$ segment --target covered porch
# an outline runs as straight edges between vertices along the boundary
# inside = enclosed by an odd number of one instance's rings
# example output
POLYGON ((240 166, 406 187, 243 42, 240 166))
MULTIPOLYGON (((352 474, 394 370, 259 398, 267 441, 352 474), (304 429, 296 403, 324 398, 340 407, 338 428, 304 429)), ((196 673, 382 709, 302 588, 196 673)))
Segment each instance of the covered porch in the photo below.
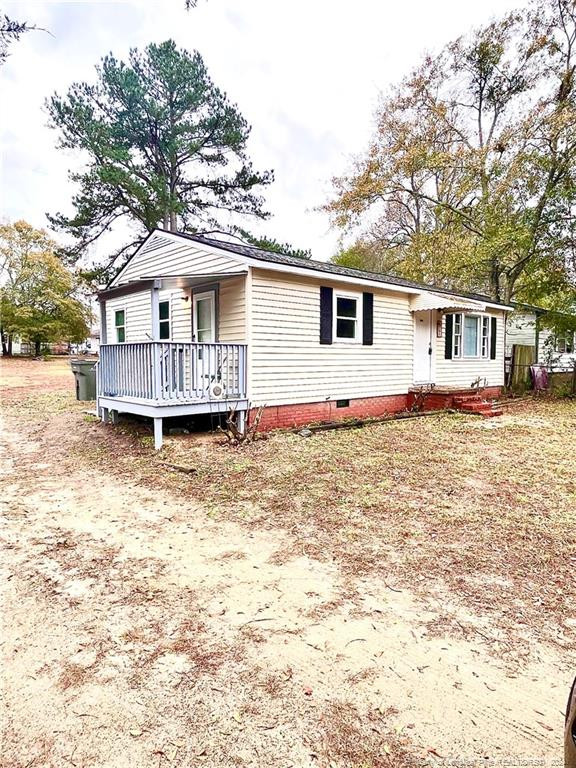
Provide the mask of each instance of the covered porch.
POLYGON ((243 422, 247 408, 247 346, 245 342, 244 273, 185 275, 137 280, 100 292, 102 340, 97 373, 97 406, 101 420, 116 422, 119 413, 131 413, 153 419, 155 448, 162 447, 163 418, 203 414, 221 414, 234 408, 243 422))

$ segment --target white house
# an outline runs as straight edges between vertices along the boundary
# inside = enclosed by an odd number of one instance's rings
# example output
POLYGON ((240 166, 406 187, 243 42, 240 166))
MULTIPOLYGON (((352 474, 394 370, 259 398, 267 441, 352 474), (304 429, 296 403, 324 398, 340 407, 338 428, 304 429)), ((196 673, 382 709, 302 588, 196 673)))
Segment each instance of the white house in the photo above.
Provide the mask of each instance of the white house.
MULTIPOLYGON (((507 358, 511 358, 514 345, 531 346, 534 350, 534 363, 540 363, 547 366, 548 370, 556 372, 572 370, 576 362, 576 316, 563 316, 565 320, 573 317, 573 326, 570 330, 555 331, 546 320, 547 310, 538 307, 527 305, 516 305, 514 311, 508 315, 506 327, 506 340, 505 353, 507 358)), ((571 326, 564 321, 563 326, 571 326)))
POLYGON ((476 295, 460 295, 393 277, 272 253, 238 242, 205 235, 184 235, 155 229, 99 297, 101 309, 101 336, 97 406, 104 419, 123 411, 154 418, 156 447, 161 445, 162 417, 225 412, 234 406, 243 419, 253 408, 264 406, 262 428, 295 426, 320 420, 380 415, 406 409, 415 386, 435 385, 433 396, 448 405, 456 394, 475 394, 473 387, 483 386, 485 395, 497 396, 504 383, 505 317, 509 307, 476 295))

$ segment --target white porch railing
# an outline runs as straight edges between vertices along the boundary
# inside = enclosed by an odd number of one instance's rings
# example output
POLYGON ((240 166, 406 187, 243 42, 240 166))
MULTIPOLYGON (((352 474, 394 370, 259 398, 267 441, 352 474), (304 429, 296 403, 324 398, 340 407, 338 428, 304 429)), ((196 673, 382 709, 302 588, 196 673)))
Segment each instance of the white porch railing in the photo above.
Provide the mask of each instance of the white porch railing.
POLYGON ((101 345, 98 372, 98 392, 101 397, 120 397, 176 403, 201 402, 215 399, 224 400, 238 400, 246 398, 246 345, 218 343, 143 342, 101 345))

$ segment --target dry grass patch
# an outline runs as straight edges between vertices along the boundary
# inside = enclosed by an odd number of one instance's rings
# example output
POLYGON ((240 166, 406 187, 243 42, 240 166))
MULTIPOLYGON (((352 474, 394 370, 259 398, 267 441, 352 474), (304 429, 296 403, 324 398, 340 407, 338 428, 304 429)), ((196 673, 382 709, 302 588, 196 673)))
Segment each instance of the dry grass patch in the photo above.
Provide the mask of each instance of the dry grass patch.
POLYGON ((304 555, 318 560, 339 562, 343 572, 353 577, 375 574, 398 585, 405 584, 425 594, 449 590, 453 597, 512 632, 529 628, 548 641, 572 644, 574 640, 563 622, 566 617, 566 597, 576 559, 573 531, 576 520, 576 464, 573 442, 576 431, 575 403, 526 401, 496 423, 456 415, 372 425, 364 429, 324 432, 306 440, 294 434, 279 434, 241 449, 229 449, 212 440, 168 440, 160 460, 143 447, 137 437, 97 426, 93 441, 84 445, 87 458, 114 471, 134 475, 139 482, 201 500, 210 517, 233 519, 247 526, 280 527, 290 533, 291 545, 272 557, 279 563, 304 555), (196 473, 183 476, 165 471, 159 461, 170 461, 196 467, 196 473), (113 468, 109 451, 113 445, 115 455, 113 468))

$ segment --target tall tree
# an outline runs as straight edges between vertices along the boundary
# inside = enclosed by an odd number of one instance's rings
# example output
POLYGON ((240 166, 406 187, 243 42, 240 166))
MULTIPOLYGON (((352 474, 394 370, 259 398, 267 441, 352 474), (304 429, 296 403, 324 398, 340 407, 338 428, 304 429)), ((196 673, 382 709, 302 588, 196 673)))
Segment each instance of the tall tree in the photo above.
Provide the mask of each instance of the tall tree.
POLYGON ((252 234, 241 227, 237 227, 236 230, 241 239, 255 247, 275 253, 306 259, 311 259, 311 249, 304 249, 296 248, 289 243, 282 243, 275 239, 265 236, 257 236, 252 234))
POLYGON ((358 243, 335 258, 342 263, 363 260, 369 267, 456 288, 481 290, 504 302, 516 297, 534 301, 556 291, 574 290, 576 271, 576 226, 573 213, 576 198, 576 8, 574 0, 548 0, 544 6, 512 14, 448 45, 437 57, 430 56, 383 101, 378 111, 376 132, 367 153, 358 159, 351 173, 334 181, 335 196, 325 207, 343 231, 356 233, 358 243))
POLYGON ((2 277, 0 289, 0 317, 3 354, 11 354, 13 336, 17 335, 35 344, 36 354, 40 354, 42 344, 56 341, 80 342, 87 338, 91 312, 79 298, 79 282, 75 276, 61 261, 55 253, 56 245, 44 230, 37 230, 23 220, 13 224, 0 226, 0 273, 2 277))
POLYGON ((10 44, 19 40, 22 35, 29 31, 39 29, 35 26, 25 21, 19 21, 10 18, 5 14, 0 14, 0 66, 5 63, 9 55, 8 50, 10 44))
POLYGON ((131 49, 128 64, 107 55, 97 69, 97 84, 75 83, 64 98, 55 94, 47 103, 52 125, 60 131, 60 147, 84 151, 88 161, 86 170, 69 174, 79 188, 73 199, 75 214, 70 217, 60 214, 48 217, 52 226, 74 238, 75 244, 68 252, 75 259, 116 222, 124 218, 136 225, 136 238, 113 254, 104 267, 120 266, 123 257, 157 225, 172 230, 195 231, 199 225, 218 226, 217 213, 221 211, 266 218, 262 198, 256 190, 274 179, 271 171, 256 172, 246 154, 250 128, 238 110, 212 82, 200 54, 178 49, 172 40, 159 44, 150 44, 142 53, 131 49))

